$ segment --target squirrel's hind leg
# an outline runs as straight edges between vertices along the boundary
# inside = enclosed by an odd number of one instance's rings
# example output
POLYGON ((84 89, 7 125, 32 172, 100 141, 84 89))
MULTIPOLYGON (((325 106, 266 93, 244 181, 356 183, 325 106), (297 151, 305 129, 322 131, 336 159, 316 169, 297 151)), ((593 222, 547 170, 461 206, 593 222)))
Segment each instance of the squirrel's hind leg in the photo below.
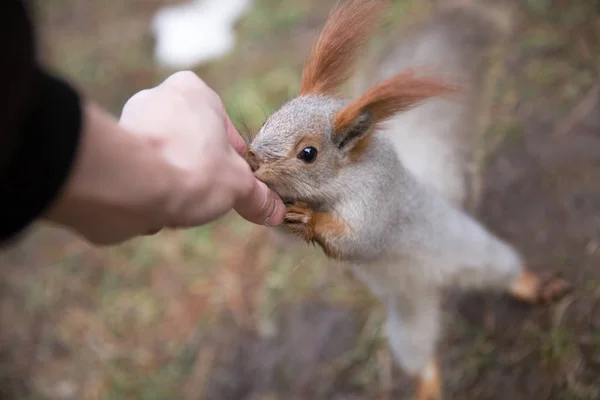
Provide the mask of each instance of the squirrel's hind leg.
POLYGON ((516 299, 531 304, 536 304, 553 301, 563 296, 571 288, 568 283, 550 273, 536 273, 527 267, 522 257, 513 246, 487 231, 482 225, 478 224, 479 229, 473 231, 478 234, 471 236, 475 239, 469 249, 451 271, 451 278, 438 283, 468 289, 498 290, 506 292, 516 299))
POLYGON ((416 290, 409 295, 392 295, 386 299, 387 313, 386 329, 390 346, 395 359, 405 372, 415 380, 417 395, 417 400, 442 400, 441 376, 436 357, 436 348, 440 327, 441 317, 440 313, 439 294, 431 289, 425 289, 421 291, 416 290))

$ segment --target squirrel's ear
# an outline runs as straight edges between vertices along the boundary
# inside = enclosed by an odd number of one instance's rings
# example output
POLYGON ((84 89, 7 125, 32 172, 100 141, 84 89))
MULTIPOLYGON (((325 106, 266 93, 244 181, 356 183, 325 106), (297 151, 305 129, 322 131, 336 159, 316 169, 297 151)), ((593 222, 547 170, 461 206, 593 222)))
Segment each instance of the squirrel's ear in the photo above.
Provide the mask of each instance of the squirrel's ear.
POLYGON ((457 91, 458 88, 433 77, 417 77, 414 70, 406 70, 374 86, 364 94, 349 104, 337 114, 334 123, 335 141, 341 148, 359 142, 365 143, 365 140, 378 124, 398 113, 406 111, 416 106, 424 100, 435 97, 439 97, 457 91))
POLYGON ((424 100, 445 95, 457 91, 457 87, 448 84, 439 79, 432 77, 417 77, 414 70, 407 70, 377 84, 360 97, 350 103, 336 115, 334 123, 334 143, 341 149, 354 149, 353 153, 362 153, 369 143, 368 138, 378 125, 394 115, 408 110, 424 100))
POLYGON ((355 145, 369 134, 372 130, 374 121, 372 113, 368 110, 362 112, 346 125, 335 129, 332 139, 334 144, 341 150, 351 150, 355 145))

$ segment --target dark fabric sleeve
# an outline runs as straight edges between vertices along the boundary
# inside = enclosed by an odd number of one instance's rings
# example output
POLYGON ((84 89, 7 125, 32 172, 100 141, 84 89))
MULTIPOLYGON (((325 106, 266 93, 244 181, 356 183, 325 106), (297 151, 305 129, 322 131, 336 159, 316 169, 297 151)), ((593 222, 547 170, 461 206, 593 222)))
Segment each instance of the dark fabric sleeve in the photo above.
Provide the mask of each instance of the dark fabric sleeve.
POLYGON ((35 35, 28 11, 23 2, 15 0, 1 0, 0 5, 0 23, 4 28, 0 38, 0 54, 4 55, 0 66, 0 152, 0 245, 14 238, 44 213, 59 194, 65 183, 73 164, 82 127, 82 112, 80 96, 69 84, 51 74, 39 64, 36 58, 35 35))

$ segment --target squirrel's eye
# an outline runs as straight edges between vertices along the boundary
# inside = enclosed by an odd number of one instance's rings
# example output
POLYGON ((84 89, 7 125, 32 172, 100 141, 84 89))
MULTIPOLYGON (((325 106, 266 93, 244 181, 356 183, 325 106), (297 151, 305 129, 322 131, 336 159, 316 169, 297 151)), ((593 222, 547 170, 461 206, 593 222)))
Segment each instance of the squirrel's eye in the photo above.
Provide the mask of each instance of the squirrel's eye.
POLYGON ((317 149, 311 146, 305 148, 298 154, 298 158, 302 160, 307 163, 311 163, 314 162, 317 156, 317 149))

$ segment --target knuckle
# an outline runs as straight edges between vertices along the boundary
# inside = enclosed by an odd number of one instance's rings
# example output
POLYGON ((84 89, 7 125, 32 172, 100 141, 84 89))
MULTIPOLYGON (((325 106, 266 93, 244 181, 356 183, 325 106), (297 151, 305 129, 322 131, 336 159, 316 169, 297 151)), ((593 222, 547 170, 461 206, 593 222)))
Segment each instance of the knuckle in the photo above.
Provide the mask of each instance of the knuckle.
POLYGON ((127 100, 123 106, 123 111, 124 111, 130 108, 134 105, 141 102, 145 101, 151 93, 151 89, 145 89, 136 93, 127 100))
POLYGON ((187 71, 180 71, 173 74, 164 81, 165 85, 175 88, 180 91, 188 94, 193 101, 197 101, 201 98, 210 104, 215 108, 220 110, 223 107, 221 99, 215 91, 203 80, 196 74, 194 72, 185 70, 187 71))
POLYGON ((188 85, 192 83, 196 83, 199 81, 201 82, 200 78, 193 72, 188 70, 180 71, 174 73, 168 77, 165 81, 166 84, 174 85, 178 85, 182 84, 184 85, 188 85))
POLYGON ((173 74, 165 80, 165 84, 170 85, 168 86, 176 87, 181 90, 189 91, 200 92, 208 94, 214 94, 211 88, 207 85, 205 81, 201 79, 198 75, 191 71, 180 71, 173 74))

